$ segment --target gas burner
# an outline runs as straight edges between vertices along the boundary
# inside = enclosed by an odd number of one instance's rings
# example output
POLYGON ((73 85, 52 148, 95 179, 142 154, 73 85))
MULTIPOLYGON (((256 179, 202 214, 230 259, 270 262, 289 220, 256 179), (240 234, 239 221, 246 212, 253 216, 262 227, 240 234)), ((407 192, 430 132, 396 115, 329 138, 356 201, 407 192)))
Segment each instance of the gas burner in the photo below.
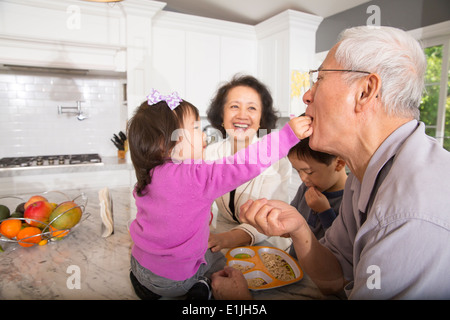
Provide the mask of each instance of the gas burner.
POLYGON ((92 163, 90 164, 97 163, 101 163, 101 159, 99 155, 97 154, 80 154, 78 155, 71 155, 69 159, 69 163, 72 164, 87 164, 92 163))
POLYGON ((97 154, 77 154, 73 155, 54 155, 46 156, 24 157, 8 157, 0 159, 0 168, 25 168, 38 166, 41 167, 56 167, 66 165, 70 166, 73 165, 95 165, 102 164, 102 158, 97 154))

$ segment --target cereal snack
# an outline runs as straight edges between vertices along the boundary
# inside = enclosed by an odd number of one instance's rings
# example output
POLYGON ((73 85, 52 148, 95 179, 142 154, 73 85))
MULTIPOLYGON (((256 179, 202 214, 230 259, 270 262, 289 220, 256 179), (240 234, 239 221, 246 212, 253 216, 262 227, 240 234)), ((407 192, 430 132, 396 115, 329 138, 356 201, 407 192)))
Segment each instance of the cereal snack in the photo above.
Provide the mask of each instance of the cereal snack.
POLYGON ((301 280, 303 276, 303 272, 297 262, 287 253, 277 248, 260 246, 246 246, 234 248, 228 251, 226 255, 227 261, 227 265, 237 269, 241 271, 247 280, 249 289, 256 290, 261 290, 279 287, 301 280))

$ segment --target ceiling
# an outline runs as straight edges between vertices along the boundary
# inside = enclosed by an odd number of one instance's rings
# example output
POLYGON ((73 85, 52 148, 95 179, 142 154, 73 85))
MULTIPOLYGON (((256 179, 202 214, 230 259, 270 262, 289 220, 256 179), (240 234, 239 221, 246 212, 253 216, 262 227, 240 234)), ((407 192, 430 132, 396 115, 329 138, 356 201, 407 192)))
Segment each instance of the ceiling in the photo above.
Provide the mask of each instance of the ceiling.
POLYGON ((295 10, 320 16, 324 18, 341 12, 365 3, 371 0, 270 0, 171 0, 161 0, 167 4, 164 10, 217 19, 253 25, 257 24, 288 9, 295 10))

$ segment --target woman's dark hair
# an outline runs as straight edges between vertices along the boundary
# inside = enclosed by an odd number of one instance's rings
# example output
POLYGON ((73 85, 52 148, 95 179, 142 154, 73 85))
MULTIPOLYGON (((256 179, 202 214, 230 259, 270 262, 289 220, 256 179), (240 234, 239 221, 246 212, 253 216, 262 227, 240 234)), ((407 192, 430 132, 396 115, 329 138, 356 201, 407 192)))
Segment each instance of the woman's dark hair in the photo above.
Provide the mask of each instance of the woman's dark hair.
MULTIPOLYGON (((253 76, 247 75, 235 75, 230 82, 223 85, 218 89, 214 98, 213 98, 207 111, 207 117, 212 126, 222 132, 223 138, 226 138, 226 132, 222 125, 223 121, 224 107, 229 91, 236 87, 241 86, 253 88, 260 96, 262 105, 262 112, 261 116, 260 129, 266 129, 268 134, 276 127, 276 123, 279 117, 273 107, 273 100, 267 87, 253 76)), ((258 137, 259 135, 259 129, 258 131, 258 137)))
POLYGON ((131 159, 134 167, 137 180, 135 189, 138 196, 142 196, 146 186, 151 183, 152 175, 152 169, 170 160, 170 152, 177 142, 171 135, 178 129, 182 128, 184 115, 191 113, 198 119, 199 113, 196 107, 184 100, 172 111, 164 100, 152 105, 148 105, 147 101, 143 102, 137 109, 135 113, 128 123, 127 134, 128 141, 131 159))
POLYGON ((309 137, 301 140, 293 147, 292 147, 288 153, 288 157, 295 156, 300 159, 313 159, 328 166, 329 166, 336 157, 336 156, 329 154, 312 150, 309 146, 309 137))

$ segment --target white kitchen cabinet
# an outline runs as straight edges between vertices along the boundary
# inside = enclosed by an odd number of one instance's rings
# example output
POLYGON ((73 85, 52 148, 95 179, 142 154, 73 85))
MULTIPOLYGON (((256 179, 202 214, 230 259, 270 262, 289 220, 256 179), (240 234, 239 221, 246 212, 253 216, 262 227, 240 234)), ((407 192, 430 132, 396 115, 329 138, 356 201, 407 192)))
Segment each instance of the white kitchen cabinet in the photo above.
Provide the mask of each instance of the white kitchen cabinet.
POLYGON ((258 43, 258 76, 260 80, 268 86, 272 95, 274 102, 274 108, 278 111, 281 116, 289 116, 289 69, 288 50, 289 46, 287 33, 278 33, 259 40, 258 43))
POLYGON ((220 46, 220 75, 222 80, 230 80, 236 73, 249 74, 256 76, 257 64, 257 46, 256 39, 252 40, 245 38, 244 39, 228 36, 222 36, 220 46))
POLYGON ((0 52, 0 61, 5 64, 38 66, 43 67, 54 67, 76 69, 89 69, 113 71, 125 71, 124 58, 126 50, 122 28, 125 17, 119 9, 106 6, 101 6, 75 1, 60 1, 44 0, 37 2, 15 0, 15 1, 0 1, 0 44, 2 48, 0 52))
POLYGON ((160 28, 154 27, 153 29, 152 44, 152 66, 150 78, 151 78, 150 85, 161 92, 163 94, 168 94, 169 92, 176 91, 184 98, 186 91, 185 87, 186 71, 186 41, 185 32, 182 30, 160 28))
POLYGON ((301 97, 307 89, 307 83, 302 83, 303 87, 300 93, 293 94, 292 87, 299 85, 291 75, 296 72, 306 77, 308 70, 315 67, 314 63, 315 51, 315 33, 322 18, 317 16, 291 10, 287 10, 257 25, 255 28, 258 44, 258 75, 259 79, 268 85, 271 91, 274 101, 274 107, 277 108, 281 116, 287 117, 291 114, 300 114, 306 107, 303 103, 301 97))
POLYGON ((220 37, 216 35, 160 28, 154 28, 153 39, 153 50, 151 80, 152 86, 163 94, 168 94, 174 91, 178 92, 182 98, 192 103, 200 110, 203 116, 208 106, 211 95, 215 90, 220 78, 220 37))
POLYGON ((315 46, 315 32, 322 18, 299 12, 288 10, 255 26, 244 25, 230 22, 161 11, 153 18, 152 62, 152 86, 166 93, 177 91, 182 97, 191 102, 199 108, 201 116, 205 116, 209 104, 217 89, 223 82, 228 81, 237 73, 254 75, 269 87, 274 99, 274 106, 282 117, 288 117, 291 112, 298 113, 303 104, 298 94, 296 98, 291 95, 291 72, 296 71, 305 73, 314 66, 315 46))
POLYGON ((250 74, 256 76, 257 45, 253 27, 246 25, 223 21, 168 12, 161 12, 155 17, 152 30, 153 34, 152 47, 152 71, 151 80, 152 86, 165 94, 176 91, 185 99, 195 105, 199 110, 201 116, 206 116, 206 111, 213 96, 222 82, 229 81, 233 75, 237 73, 250 74))
POLYGON ((220 78, 220 36, 212 34, 208 34, 193 32, 187 32, 186 37, 187 44, 186 51, 186 98, 200 110, 202 115, 207 110, 210 100, 217 88, 220 78))

